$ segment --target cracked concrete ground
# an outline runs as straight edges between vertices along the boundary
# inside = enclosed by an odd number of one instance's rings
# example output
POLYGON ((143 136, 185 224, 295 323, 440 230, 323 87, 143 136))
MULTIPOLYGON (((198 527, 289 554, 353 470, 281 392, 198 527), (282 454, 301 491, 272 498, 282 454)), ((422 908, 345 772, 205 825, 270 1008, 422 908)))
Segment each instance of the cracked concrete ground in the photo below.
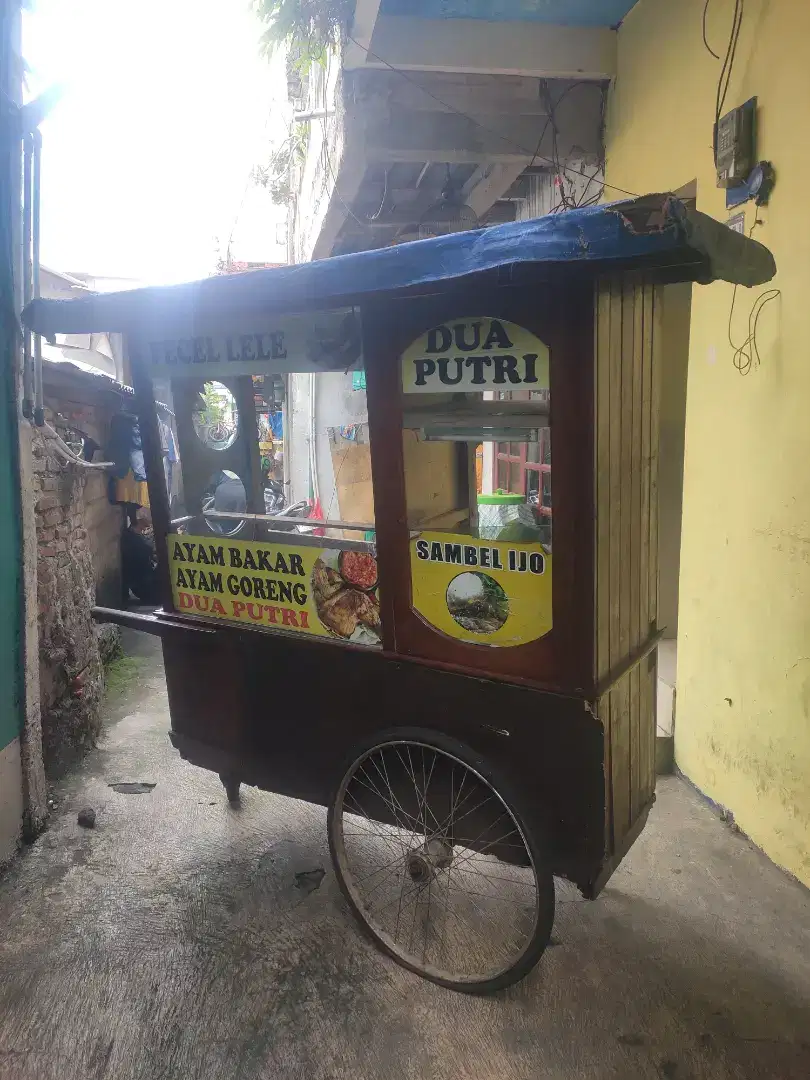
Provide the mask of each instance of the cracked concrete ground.
POLYGON ((102 746, 59 783, 52 826, 0 881, 0 1080, 193 1080, 343 1080, 411 1080, 515 1080, 519 1078, 717 1080, 810 1077, 810 904, 807 893, 721 823, 686 785, 666 778, 646 831, 597 903, 586 902, 562 883, 553 945, 528 980, 495 998, 474 999, 427 984, 382 956, 360 935, 339 893, 328 859, 324 810, 247 788, 240 811, 228 808, 218 779, 183 762, 169 744, 167 707, 158 642, 129 635, 140 655, 134 689, 110 701, 102 746), (156 783, 150 794, 118 794, 107 785, 123 780, 156 783), (295 874, 325 867, 321 887, 298 888, 295 874), (95 830, 79 828, 75 814, 87 804, 98 811, 95 830))

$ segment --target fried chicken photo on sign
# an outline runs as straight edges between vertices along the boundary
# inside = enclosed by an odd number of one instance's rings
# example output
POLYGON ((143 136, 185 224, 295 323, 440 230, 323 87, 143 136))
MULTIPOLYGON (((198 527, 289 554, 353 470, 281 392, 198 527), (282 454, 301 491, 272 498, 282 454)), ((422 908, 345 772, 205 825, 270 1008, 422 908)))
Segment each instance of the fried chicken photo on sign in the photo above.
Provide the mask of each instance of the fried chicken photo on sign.
POLYGON ((381 632, 381 624, 379 604, 375 597, 366 593, 354 593, 357 598, 356 611, 358 622, 364 625, 379 635, 381 632))
POLYGON ((312 578, 312 588, 318 605, 334 596, 344 588, 345 584, 338 571, 326 565, 320 559, 315 562, 312 578))
POLYGON ((344 589, 322 604, 319 611, 320 619, 327 628, 344 638, 350 638, 360 624, 379 634, 381 629, 379 608, 375 599, 370 595, 351 589, 344 589))
POLYGON ((324 625, 338 635, 349 639, 356 629, 359 621, 357 610, 357 599, 363 595, 351 590, 343 589, 320 606, 319 617, 324 625))

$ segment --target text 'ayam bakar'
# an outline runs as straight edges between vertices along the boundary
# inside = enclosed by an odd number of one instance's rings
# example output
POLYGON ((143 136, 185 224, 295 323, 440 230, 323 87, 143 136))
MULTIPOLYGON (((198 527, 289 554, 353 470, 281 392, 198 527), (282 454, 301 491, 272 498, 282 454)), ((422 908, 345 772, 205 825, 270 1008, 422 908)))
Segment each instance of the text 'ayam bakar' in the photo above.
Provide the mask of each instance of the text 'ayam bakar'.
POLYGON ((309 614, 304 608, 309 598, 304 582, 234 573, 225 574, 217 570, 196 569, 188 564, 222 567, 299 577, 306 575, 301 554, 293 552, 282 552, 272 549, 242 550, 222 545, 174 541, 171 560, 175 564, 173 585, 176 590, 180 609, 198 613, 273 624, 292 628, 309 629, 309 614), (256 603, 257 599, 271 603, 256 603), (292 608, 276 605, 296 605, 292 608))

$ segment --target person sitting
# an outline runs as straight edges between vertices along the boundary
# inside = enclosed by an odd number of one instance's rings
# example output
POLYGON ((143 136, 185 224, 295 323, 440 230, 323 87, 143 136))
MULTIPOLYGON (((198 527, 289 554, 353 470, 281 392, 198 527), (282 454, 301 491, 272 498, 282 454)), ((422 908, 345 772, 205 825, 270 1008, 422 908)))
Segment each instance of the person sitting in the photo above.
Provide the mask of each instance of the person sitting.
POLYGON ((246 492, 242 481, 237 474, 228 470, 223 470, 220 474, 214 493, 214 499, 213 510, 224 513, 245 512, 246 508, 246 492))
POLYGON ((123 582, 126 598, 131 592, 138 601, 144 604, 157 604, 159 600, 159 587, 157 573, 157 558, 154 543, 147 533, 151 528, 151 518, 147 509, 139 509, 136 513, 134 521, 123 532, 121 542, 122 566, 123 582))

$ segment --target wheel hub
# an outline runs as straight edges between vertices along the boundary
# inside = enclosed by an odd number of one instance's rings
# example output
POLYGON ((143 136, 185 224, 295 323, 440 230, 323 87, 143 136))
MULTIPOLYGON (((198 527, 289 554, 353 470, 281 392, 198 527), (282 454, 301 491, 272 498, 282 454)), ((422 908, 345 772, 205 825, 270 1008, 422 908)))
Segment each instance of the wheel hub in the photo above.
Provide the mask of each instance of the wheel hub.
POLYGON ((408 874, 415 883, 424 884, 434 878, 438 870, 451 866, 453 855, 453 848, 446 840, 439 838, 431 838, 421 847, 409 853, 406 859, 406 866, 408 874))

